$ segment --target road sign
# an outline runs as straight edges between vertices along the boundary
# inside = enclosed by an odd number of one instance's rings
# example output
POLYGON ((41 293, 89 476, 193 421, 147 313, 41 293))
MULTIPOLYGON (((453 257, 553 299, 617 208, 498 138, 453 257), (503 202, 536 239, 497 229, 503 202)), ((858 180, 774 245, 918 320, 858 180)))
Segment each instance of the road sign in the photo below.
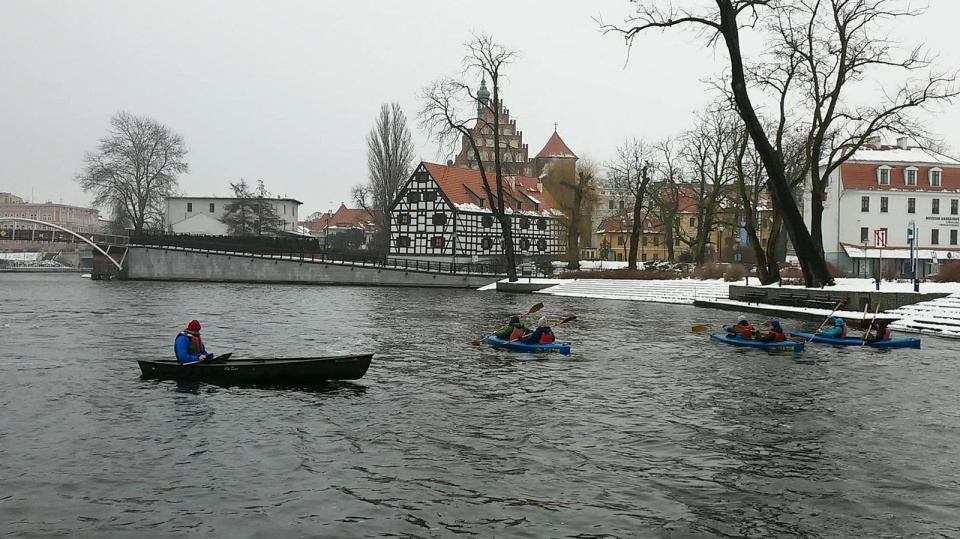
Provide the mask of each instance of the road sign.
POLYGON ((875 232, 875 247, 880 248, 885 248, 887 244, 887 229, 876 229, 875 232))

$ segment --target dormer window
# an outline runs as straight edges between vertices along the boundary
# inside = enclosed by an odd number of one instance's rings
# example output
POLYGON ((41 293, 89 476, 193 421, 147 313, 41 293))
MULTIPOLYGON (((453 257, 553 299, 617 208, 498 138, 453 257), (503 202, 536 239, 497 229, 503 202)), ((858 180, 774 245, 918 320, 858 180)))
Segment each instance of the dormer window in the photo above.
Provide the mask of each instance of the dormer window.
POLYGON ((929 177, 929 182, 931 187, 941 187, 942 173, 942 169, 938 168, 933 168, 928 171, 929 177))
POLYGON ((918 169, 915 167, 907 167, 905 170, 905 186, 917 186, 917 175, 918 169))
POLYGON ((879 185, 890 185, 890 179, 891 167, 887 166, 880 166, 877 170, 877 177, 879 185))

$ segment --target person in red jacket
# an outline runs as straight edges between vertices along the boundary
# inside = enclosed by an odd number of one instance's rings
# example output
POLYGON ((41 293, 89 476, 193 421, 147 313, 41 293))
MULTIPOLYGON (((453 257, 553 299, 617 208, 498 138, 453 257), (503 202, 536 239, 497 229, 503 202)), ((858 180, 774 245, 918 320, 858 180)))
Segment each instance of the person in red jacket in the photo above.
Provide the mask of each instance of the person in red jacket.
POLYGON ((546 344, 553 343, 555 339, 553 332, 546 317, 541 317, 538 321, 536 330, 532 333, 520 339, 520 342, 532 344, 546 344))
POLYGON ((175 341, 175 354, 179 364, 186 364, 197 363, 212 359, 215 356, 206 350, 200 335, 201 324, 196 320, 192 320, 185 329, 178 334, 175 341))
POLYGON ((778 320, 771 320, 770 324, 770 328, 768 332, 758 335, 757 340, 764 342, 781 342, 786 340, 786 336, 783 329, 778 320))
POLYGON ((887 340, 891 338, 891 329, 889 328, 890 320, 879 320, 873 331, 869 331, 865 336, 866 342, 876 342, 882 340, 887 340))
POLYGON ((735 330, 733 326, 723 326, 723 329, 728 332, 728 336, 746 340, 752 340, 754 337, 754 332, 753 327, 747 319, 746 315, 741 315, 736 325, 740 327, 735 330))

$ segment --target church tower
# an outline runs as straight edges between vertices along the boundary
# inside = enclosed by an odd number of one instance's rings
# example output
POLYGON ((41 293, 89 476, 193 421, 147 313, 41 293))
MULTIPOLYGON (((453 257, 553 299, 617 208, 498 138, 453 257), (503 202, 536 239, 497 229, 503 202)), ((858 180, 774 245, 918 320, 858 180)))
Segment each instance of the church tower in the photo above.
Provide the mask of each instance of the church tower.
POLYGON ((537 177, 542 176, 548 167, 576 167, 578 157, 572 152, 559 135, 554 124, 555 130, 543 148, 537 155, 535 159, 535 170, 537 177))
MULTIPOLYGON (((494 118, 493 107, 499 107, 499 135, 501 147, 501 160, 504 175, 533 176, 534 164, 528 156, 528 145, 523 143, 522 132, 516 129, 516 120, 512 120, 508 109, 502 106, 502 102, 497 104, 491 103, 491 95, 483 79, 476 94, 477 120, 472 132, 473 139, 477 142, 485 169, 493 171, 495 161, 493 131, 494 118)), ((476 158, 467 136, 462 136, 461 149, 454 162, 454 166, 475 169, 479 168, 476 158)))

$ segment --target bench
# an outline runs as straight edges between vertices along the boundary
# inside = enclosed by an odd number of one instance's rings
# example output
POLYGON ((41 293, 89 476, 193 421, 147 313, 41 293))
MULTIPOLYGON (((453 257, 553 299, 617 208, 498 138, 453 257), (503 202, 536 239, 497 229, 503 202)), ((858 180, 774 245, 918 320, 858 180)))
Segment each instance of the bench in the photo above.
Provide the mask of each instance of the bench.
POLYGON ((807 299, 806 304, 811 307, 824 308, 832 309, 835 308, 838 302, 828 294, 820 293, 812 293, 807 299))
POLYGON ((743 293, 743 301, 747 303, 757 303, 758 305, 766 301, 766 292, 762 290, 748 290, 743 293))
POLYGON ((789 292, 783 292, 781 291, 778 296, 778 301, 781 305, 792 306, 801 306, 798 304, 802 303, 805 298, 796 294, 789 292))

